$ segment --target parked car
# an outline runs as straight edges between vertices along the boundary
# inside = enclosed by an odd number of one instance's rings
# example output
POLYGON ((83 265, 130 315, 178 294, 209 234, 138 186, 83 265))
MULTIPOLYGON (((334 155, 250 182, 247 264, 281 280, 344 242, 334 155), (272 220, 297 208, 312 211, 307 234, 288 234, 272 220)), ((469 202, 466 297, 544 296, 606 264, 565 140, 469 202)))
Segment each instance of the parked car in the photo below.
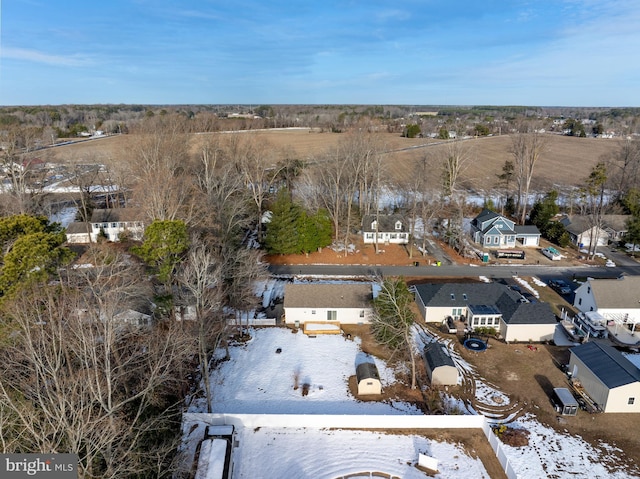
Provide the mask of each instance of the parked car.
POLYGON ((562 295, 566 295, 571 294, 572 290, 569 284, 565 281, 561 279, 553 279, 548 282, 549 286, 557 292, 562 295))
POLYGON ((543 249, 539 251, 545 256, 553 261, 558 261, 562 259, 562 256, 559 251, 552 247, 547 247, 549 248, 543 248, 543 249))

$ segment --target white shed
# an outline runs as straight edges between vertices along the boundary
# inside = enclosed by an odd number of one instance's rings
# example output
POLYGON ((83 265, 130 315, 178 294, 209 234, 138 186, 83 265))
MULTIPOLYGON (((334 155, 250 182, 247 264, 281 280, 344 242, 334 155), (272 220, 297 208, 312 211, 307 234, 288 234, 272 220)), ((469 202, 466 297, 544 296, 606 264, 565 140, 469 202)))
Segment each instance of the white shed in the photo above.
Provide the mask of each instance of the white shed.
POLYGON ((424 352, 424 357, 426 370, 432 385, 456 385, 458 382, 458 371, 453 360, 449 354, 445 346, 436 342, 425 345, 424 352))
POLYGON ((356 370, 356 376, 358 388, 358 395, 364 395, 381 394, 381 383, 378 371, 376 365, 370 362, 364 362, 357 365, 356 370))

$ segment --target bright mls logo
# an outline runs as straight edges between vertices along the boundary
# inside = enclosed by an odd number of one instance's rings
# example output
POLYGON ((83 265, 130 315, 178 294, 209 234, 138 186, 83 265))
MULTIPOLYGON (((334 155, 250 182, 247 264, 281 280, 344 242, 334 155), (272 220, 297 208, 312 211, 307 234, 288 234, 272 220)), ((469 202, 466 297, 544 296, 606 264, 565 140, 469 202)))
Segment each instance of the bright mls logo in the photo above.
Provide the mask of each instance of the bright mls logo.
POLYGON ((77 479, 77 473, 78 457, 74 454, 0 454, 0 478, 5 479, 29 478, 36 477, 51 479, 77 479))

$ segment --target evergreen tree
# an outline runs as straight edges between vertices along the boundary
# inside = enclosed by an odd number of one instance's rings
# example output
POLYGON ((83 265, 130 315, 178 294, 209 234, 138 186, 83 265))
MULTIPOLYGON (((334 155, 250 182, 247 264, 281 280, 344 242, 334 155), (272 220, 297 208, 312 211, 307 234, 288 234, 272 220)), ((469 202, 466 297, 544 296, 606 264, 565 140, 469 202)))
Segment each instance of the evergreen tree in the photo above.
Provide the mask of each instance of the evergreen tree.
POLYGON ((559 213, 559 208, 556 203, 558 198, 558 191, 552 190, 546 194, 544 198, 535 202, 530 214, 530 222, 536 226, 542 231, 546 229, 552 218, 559 213))
POLYGON ((265 248, 269 254, 290 254, 309 253, 332 243, 332 222, 326 210, 320 210, 314 214, 309 214, 299 205, 292 201, 286 189, 281 189, 271 209, 272 216, 268 225, 265 240, 265 248))
POLYGON ((314 215, 309 215, 303 211, 298 222, 298 230, 300 251, 307 254, 318 249, 329 245, 332 241, 332 222, 326 210, 320 210, 314 215))
POLYGON ((182 220, 155 220, 145 229, 144 242, 140 246, 132 248, 132 251, 143 259, 147 264, 155 269, 160 280, 164 283, 169 291, 176 267, 189 247, 189 238, 186 225, 182 220))
POLYGON ((280 189, 271 208, 271 218, 268 224, 264 242, 266 251, 271 254, 295 254, 300 252, 298 230, 300 222, 300 218, 303 210, 291 200, 289 193, 286 189, 280 189))

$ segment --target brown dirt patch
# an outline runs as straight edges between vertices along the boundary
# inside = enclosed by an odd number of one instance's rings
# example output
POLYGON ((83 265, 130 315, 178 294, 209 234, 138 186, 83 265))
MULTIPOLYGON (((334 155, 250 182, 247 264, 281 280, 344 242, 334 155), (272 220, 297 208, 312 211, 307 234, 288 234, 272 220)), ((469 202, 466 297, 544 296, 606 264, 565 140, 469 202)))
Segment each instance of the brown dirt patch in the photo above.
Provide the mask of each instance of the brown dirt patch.
POLYGON ((302 254, 298 255, 270 255, 266 257, 266 261, 272 264, 281 264, 304 265, 316 264, 357 265, 387 265, 410 266, 416 261, 423 265, 428 264, 429 261, 434 261, 432 257, 415 254, 410 258, 408 249, 402 245, 396 245, 392 244, 382 246, 377 253, 373 245, 366 245, 360 240, 354 242, 355 246, 355 251, 348 253, 341 251, 335 251, 330 248, 324 248, 320 251, 306 255, 302 254))
MULTIPOLYGON (((477 367, 478 374, 510 397, 511 401, 517 401, 525 405, 524 410, 536 416, 539 421, 559 431, 580 436, 598 450, 604 442, 621 449, 619 456, 629 472, 640 473, 635 459, 640 453, 640 444, 637 440, 637 431, 640 426, 640 414, 589 414, 581 409, 575 417, 563 416, 560 421, 550 401, 553 387, 568 387, 567 375, 559 368, 569 361, 569 348, 551 345, 535 344, 536 350, 529 349, 526 344, 507 344, 491 340, 489 349, 482 353, 470 352, 457 343, 456 350, 465 360, 477 367)), ((610 451, 603 454, 603 458, 611 457, 610 451)), ((621 466, 619 462, 611 465, 621 466)))

